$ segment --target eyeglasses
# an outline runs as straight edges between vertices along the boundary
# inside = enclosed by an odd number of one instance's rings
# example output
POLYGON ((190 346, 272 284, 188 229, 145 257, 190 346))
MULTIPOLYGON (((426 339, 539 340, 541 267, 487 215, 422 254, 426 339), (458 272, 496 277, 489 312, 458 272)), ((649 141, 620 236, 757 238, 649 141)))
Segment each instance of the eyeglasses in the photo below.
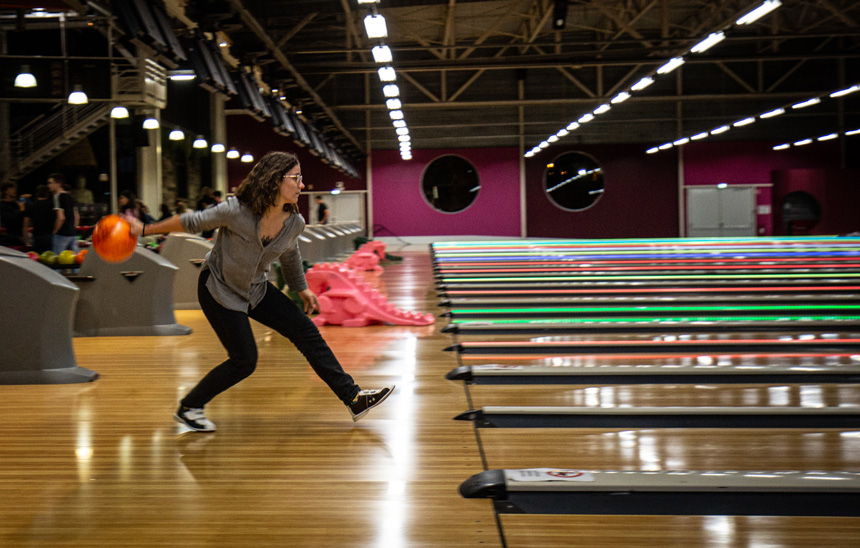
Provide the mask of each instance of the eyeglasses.
POLYGON ((303 179, 303 175, 301 174, 288 174, 284 175, 284 178, 293 178, 296 180, 297 184, 301 184, 303 179))

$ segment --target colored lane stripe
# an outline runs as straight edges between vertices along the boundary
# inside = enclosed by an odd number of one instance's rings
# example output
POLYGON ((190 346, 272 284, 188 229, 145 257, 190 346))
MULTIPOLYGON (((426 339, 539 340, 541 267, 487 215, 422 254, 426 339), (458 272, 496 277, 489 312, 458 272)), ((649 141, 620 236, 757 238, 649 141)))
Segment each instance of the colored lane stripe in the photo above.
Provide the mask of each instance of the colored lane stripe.
POLYGON ((652 345, 656 347, 670 345, 694 346, 699 345, 726 345, 751 344, 755 345, 775 343, 788 346, 810 344, 820 344, 825 342, 829 344, 860 343, 860 339, 851 338, 817 339, 705 339, 658 341, 650 340, 603 340, 597 341, 587 340, 543 341, 539 342, 529 341, 501 341, 479 342, 461 342, 460 347, 500 347, 545 346, 549 347, 556 346, 582 346, 599 344, 603 346, 625 346, 652 345))
POLYGON ((712 306, 704 305, 672 306, 668 305, 616 306, 593 307, 581 306, 574 307, 514 308, 455 309, 450 311, 455 315, 460 314, 497 314, 514 315, 522 313, 567 313, 610 312, 666 312, 721 311, 789 311, 830 309, 837 310, 860 310, 860 305, 846 305, 842 304, 824 305, 787 305, 736 305, 712 306))
POLYGON ((683 245, 657 246, 627 246, 623 247, 613 246, 545 246, 477 248, 471 248, 444 250, 434 250, 434 256, 483 255, 521 254, 528 255, 540 253, 562 254, 577 253, 597 254, 604 253, 615 253, 626 254, 637 252, 652 254, 662 252, 672 253, 683 252, 696 252, 714 255, 764 250, 775 250, 793 253, 804 251, 820 251, 857 250, 860 246, 857 241, 835 244, 803 245, 756 244, 752 245, 739 244, 716 247, 687 246, 683 245))
POLYGON ((603 276, 542 276, 478 277, 450 278, 442 278, 442 283, 450 282, 461 283, 468 282, 472 283, 479 282, 496 282, 569 281, 574 282, 606 280, 630 280, 634 281, 645 280, 680 280, 709 279, 796 279, 819 278, 853 278, 860 277, 860 273, 850 272, 836 275, 831 273, 764 274, 731 274, 649 275, 635 276, 631 275, 603 276))
POLYGON ((764 359, 785 358, 860 357, 857 353, 774 353, 728 354, 724 353, 714 354, 578 354, 570 355, 548 354, 530 354, 526 357, 522 354, 463 354, 458 357, 463 361, 515 361, 549 359, 568 359, 578 361, 585 361, 632 360, 636 359, 651 360, 657 359, 692 360, 702 357, 725 358, 759 358, 764 359))
POLYGON ((475 263, 463 262, 441 266, 436 270, 451 269, 457 269, 468 270, 480 268, 511 268, 515 270, 529 268, 575 267, 612 269, 621 268, 621 265, 633 265, 628 268, 638 268, 638 264, 650 267, 673 266, 687 268, 693 268, 701 266, 740 266, 747 265, 765 267, 771 266, 775 267, 783 265, 796 268, 805 267, 819 268, 828 266, 833 268, 856 267, 860 264, 855 262, 850 263, 847 261, 857 261, 857 257, 830 257, 822 260, 828 262, 799 263, 799 261, 809 261, 809 258, 774 258, 765 260, 724 258, 714 259, 677 259, 656 261, 639 259, 635 260, 595 260, 583 262, 561 261, 502 261, 489 264, 482 262, 475 263))
POLYGON ((451 249, 474 248, 554 246, 569 247, 616 247, 639 246, 692 246, 715 247, 748 243, 754 245, 802 245, 856 243, 858 239, 835 236, 810 236, 808 237, 779 237, 763 239, 758 237, 738 238, 655 238, 612 239, 530 240, 468 241, 464 242, 435 242, 431 244, 433 249, 451 249))
MULTIPOLYGON (((860 286, 766 286, 762 287, 750 287, 700 288, 696 287, 688 288, 681 287, 663 288, 652 288, 586 289, 558 289, 554 290, 540 289, 527 289, 512 291, 506 289, 505 294, 549 295, 558 294, 591 294, 596 292, 605 293, 676 293, 681 292, 712 293, 725 293, 768 292, 787 291, 791 292, 824 291, 838 289, 842 291, 855 291, 860 290, 860 286)), ((496 295, 500 292, 496 290, 449 290, 445 293, 450 296, 496 295)))
MULTIPOLYGON (((481 255, 477 254, 465 254, 460 256, 444 257, 436 257, 435 261, 439 263, 454 263, 467 261, 482 262, 489 262, 503 260, 558 260, 562 258, 568 261, 596 261, 606 259, 616 259, 635 258, 655 260, 669 259, 681 257, 692 258, 713 259, 715 254, 690 252, 647 254, 638 252, 634 254, 620 254, 616 252, 608 253, 550 254, 544 253, 537 255, 511 255, 507 253, 481 255)), ((854 251, 815 251, 812 250, 790 254, 795 257, 850 257, 855 258, 860 256, 860 250, 854 251)), ((744 258, 770 259, 776 257, 786 257, 786 253, 769 252, 743 252, 744 258)))
POLYGON ((817 270, 839 268, 855 268, 860 267, 860 263, 835 264, 831 263, 821 264, 764 264, 759 263, 746 265, 685 265, 619 266, 606 267, 602 265, 594 265, 579 267, 540 267, 504 268, 465 268, 441 269, 437 272, 443 275, 448 274, 469 273, 473 274, 492 273, 519 273, 542 272, 583 272, 600 270, 619 271, 652 271, 675 270, 679 271, 700 270, 716 270, 720 271, 733 270, 798 269, 813 269, 817 270))
POLYGON ((456 321, 451 323, 463 327, 467 327, 471 324, 478 326, 484 326, 488 324, 501 325, 550 324, 606 324, 629 323, 648 323, 667 324, 701 322, 720 322, 727 323, 750 322, 785 322, 808 321, 860 321, 860 316, 851 316, 831 315, 817 316, 811 315, 809 316, 707 316, 659 318, 651 317, 638 317, 608 318, 602 317, 580 318, 552 318, 530 319, 494 319, 466 321, 456 321))

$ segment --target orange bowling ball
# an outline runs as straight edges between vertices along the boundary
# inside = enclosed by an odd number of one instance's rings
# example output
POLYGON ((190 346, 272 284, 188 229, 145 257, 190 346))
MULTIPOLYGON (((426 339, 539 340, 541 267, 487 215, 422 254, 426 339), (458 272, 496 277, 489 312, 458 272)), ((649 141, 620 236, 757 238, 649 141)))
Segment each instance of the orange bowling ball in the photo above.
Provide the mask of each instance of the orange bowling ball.
POLYGON ((110 214, 100 219, 94 229, 92 237, 93 247, 100 258, 111 263, 120 263, 125 261, 133 254, 137 244, 137 238, 130 233, 130 224, 117 214, 110 214))

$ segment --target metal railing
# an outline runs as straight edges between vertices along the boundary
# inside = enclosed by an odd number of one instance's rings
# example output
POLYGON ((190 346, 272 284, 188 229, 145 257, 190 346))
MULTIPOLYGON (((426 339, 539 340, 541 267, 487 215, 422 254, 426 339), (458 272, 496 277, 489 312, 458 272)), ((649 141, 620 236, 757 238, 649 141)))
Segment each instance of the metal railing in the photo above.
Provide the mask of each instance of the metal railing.
POLYGON ((5 175, 5 179, 17 178, 74 143, 84 136, 98 128, 109 118, 111 105, 106 103, 91 103, 83 106, 65 105, 31 122, 11 136, 9 142, 9 169, 5 175))

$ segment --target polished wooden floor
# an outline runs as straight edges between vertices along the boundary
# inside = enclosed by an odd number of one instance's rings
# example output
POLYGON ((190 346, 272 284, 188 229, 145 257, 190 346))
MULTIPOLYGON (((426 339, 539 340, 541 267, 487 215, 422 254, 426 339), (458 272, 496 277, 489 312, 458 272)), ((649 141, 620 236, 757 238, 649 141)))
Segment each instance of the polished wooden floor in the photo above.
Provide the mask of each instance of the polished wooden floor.
MULTIPOLYGON (((860 470, 860 432, 773 430, 480 430, 481 445, 471 424, 451 419, 470 406, 490 405, 690 405, 860 405, 860 387, 849 385, 741 386, 469 387, 443 379, 457 364, 456 354, 441 351, 452 338, 439 332, 445 321, 426 327, 321 328, 343 365, 364 388, 396 383, 398 389, 385 404, 357 424, 289 343, 255 323, 260 359, 256 374, 214 400, 206 410, 219 429, 215 434, 182 433, 171 417, 177 401, 210 367, 224 359, 224 351, 199 311, 177 311, 177 321, 194 329, 190 336, 75 338, 77 364, 100 372, 101 379, 85 385, 0 386, 0 547, 428 547, 497 546, 545 548, 567 546, 610 547, 860 546, 860 519, 836 518, 593 516, 503 516, 497 523, 490 501, 461 499, 456 489, 463 480, 484 469, 484 458, 489 468, 550 467, 609 469, 789 469, 860 470)), ((439 313, 428 252, 417 246, 394 253, 405 257, 371 280, 400 309, 439 313)))

